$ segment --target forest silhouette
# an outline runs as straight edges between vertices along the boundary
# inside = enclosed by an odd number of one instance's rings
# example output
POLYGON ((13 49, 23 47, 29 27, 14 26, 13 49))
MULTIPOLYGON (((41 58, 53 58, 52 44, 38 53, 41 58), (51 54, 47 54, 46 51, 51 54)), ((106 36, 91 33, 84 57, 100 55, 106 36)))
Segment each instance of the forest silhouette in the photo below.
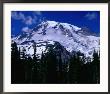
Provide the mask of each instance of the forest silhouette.
MULTIPOLYGON (((92 59, 86 57, 80 52, 79 51, 74 53, 75 54, 71 54, 69 60, 66 61, 62 59, 61 52, 63 49, 63 47, 58 43, 57 43, 54 45, 49 45, 48 50, 49 51, 45 53, 43 52, 42 51, 41 58, 36 54, 38 52, 36 52, 37 50, 36 43, 33 44, 34 53, 33 54, 31 58, 31 56, 27 56, 25 53, 26 50, 24 48, 21 52, 21 48, 17 46, 16 42, 13 42, 11 45, 11 83, 14 84, 99 84, 100 82, 100 54, 94 50, 94 52, 92 58, 94 59, 90 60, 92 59), (56 50, 58 51, 55 51, 54 47, 56 47, 56 50)), ((68 53, 70 54, 69 51, 68 53)))

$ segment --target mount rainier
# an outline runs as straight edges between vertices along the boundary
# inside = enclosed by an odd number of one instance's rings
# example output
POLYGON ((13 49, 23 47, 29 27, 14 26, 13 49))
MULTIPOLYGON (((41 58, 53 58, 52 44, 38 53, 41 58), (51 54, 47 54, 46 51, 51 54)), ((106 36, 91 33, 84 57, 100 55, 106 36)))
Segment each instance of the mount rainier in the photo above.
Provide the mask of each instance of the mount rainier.
POLYGON ((44 21, 42 22, 31 30, 29 31, 23 32, 17 36, 12 38, 11 40, 16 42, 18 45, 18 47, 23 48, 21 49, 25 48, 28 55, 33 55, 34 52, 33 47, 33 42, 37 43, 36 44, 37 50, 37 54, 39 54, 43 53, 41 52, 46 50, 46 45, 50 44, 54 45, 55 41, 59 42, 68 52, 75 52, 79 51, 85 55, 87 57, 91 57, 94 51, 94 50, 99 51, 100 49, 100 37, 95 34, 89 30, 89 29, 85 27, 86 28, 80 28, 76 26, 66 23, 62 23, 54 21, 44 21))

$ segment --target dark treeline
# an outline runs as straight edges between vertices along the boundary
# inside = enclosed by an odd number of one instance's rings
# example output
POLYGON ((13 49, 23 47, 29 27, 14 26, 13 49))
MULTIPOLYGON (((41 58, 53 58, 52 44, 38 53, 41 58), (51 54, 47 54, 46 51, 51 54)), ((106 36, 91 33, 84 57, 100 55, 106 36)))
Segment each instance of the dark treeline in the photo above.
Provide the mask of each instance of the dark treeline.
POLYGON ((33 57, 28 56, 25 54, 26 50, 24 48, 21 52, 20 48, 18 48, 16 43, 14 41, 11 46, 11 83, 14 84, 43 84, 57 84, 55 83, 62 84, 96 84, 100 83, 100 57, 98 53, 94 51, 93 55, 93 59, 91 62, 90 58, 87 59, 86 57, 79 52, 76 53, 70 56, 70 59, 67 61, 63 61, 62 57, 59 49, 56 53, 54 50, 54 47, 50 46, 47 53, 42 52, 41 57, 40 59, 36 53, 36 44, 33 45, 34 53, 33 52, 33 57))

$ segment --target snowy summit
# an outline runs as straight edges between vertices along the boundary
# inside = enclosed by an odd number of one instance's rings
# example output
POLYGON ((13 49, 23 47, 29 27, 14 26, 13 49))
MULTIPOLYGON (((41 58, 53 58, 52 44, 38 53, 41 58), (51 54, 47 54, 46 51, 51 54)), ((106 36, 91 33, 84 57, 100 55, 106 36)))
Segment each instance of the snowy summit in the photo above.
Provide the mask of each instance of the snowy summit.
POLYGON ((26 49, 26 53, 29 55, 32 55, 34 51, 33 50, 33 42, 37 43, 36 44, 37 50, 37 54, 41 54, 43 50, 44 52, 46 48, 46 45, 50 44, 54 44, 56 40, 58 42, 63 46, 65 47, 68 52, 75 52, 80 51, 81 53, 85 53, 83 54, 87 57, 93 56, 92 55, 94 51, 94 50, 99 51, 100 49, 100 37, 97 36, 91 33, 89 29, 85 28, 81 28, 67 23, 62 23, 54 21, 44 21, 42 22, 31 30, 26 32, 22 32, 21 34, 17 36, 12 38, 12 41, 15 41, 18 45, 19 47, 24 48, 26 49))

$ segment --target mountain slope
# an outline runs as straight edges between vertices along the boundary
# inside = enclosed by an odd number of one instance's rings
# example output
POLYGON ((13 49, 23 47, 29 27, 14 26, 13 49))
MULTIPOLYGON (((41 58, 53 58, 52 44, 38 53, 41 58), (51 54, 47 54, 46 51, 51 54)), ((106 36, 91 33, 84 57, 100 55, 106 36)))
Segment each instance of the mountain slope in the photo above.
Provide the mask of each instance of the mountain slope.
POLYGON ((54 44, 55 42, 56 41, 60 43, 60 44, 66 48, 66 50, 70 52, 79 51, 85 54, 86 57, 91 56, 92 56, 92 54, 94 50, 99 51, 100 49, 100 37, 93 35, 95 34, 90 33, 90 31, 86 28, 87 29, 77 27, 77 26, 72 25, 67 23, 63 23, 52 21, 46 21, 42 22, 42 23, 38 25, 30 31, 28 32, 24 32, 16 37, 13 37, 12 40, 13 41, 17 42, 18 46, 22 48, 24 48, 26 49, 26 53, 30 55, 34 54, 33 53, 33 42, 35 42, 37 46, 37 54, 41 54, 41 52, 46 50, 46 46, 49 44, 54 44))

